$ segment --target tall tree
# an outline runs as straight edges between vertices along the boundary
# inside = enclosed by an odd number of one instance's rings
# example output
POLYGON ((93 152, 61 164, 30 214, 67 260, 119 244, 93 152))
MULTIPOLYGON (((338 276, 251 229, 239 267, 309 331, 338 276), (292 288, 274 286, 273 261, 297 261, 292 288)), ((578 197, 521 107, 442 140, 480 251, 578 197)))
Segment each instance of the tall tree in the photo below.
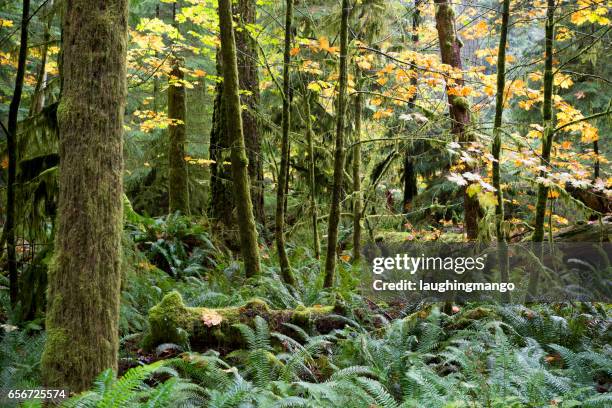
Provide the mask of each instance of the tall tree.
POLYGON ((320 259, 320 241, 318 229, 318 212, 316 200, 315 162, 312 125, 311 106, 311 102, 312 92, 306 89, 305 92, 305 113, 308 156, 309 180, 310 194, 309 198, 312 221, 313 239, 313 245, 315 253, 315 258, 320 259))
MULTIPOLYGON (((408 147, 405 152, 403 170, 404 183, 402 208, 404 212, 408 212, 413 200, 416 196, 418 192, 417 183, 417 174, 413 157, 414 149, 408 147)), ((420 6, 423 0, 414 0, 414 9, 412 17, 412 33, 411 40, 415 49, 415 51, 419 40, 420 12, 420 6)), ((410 79, 411 86, 415 87, 415 92, 409 99, 408 104, 410 108, 414 108, 417 95, 416 92, 417 78, 416 73, 410 79)))
POLYGON ((326 254, 324 287, 332 287, 334 282, 336 262, 336 251, 338 236, 338 226, 340 219, 340 200, 342 192, 344 165, 345 154, 344 149, 344 138, 347 92, 347 65, 348 31, 348 22, 350 11, 348 0, 342 0, 342 13, 340 31, 340 56, 338 98, 336 109, 336 131, 334 161, 334 170, 332 196, 328 221, 328 242, 326 254))
POLYGON ((362 129, 361 125, 362 119, 363 102, 362 95, 360 91, 361 83, 361 72, 359 66, 355 63, 355 78, 356 92, 354 100, 354 119, 355 127, 354 131, 353 160, 352 172, 353 184, 353 261, 359 261, 361 254, 361 215, 362 211, 361 172, 361 135, 362 129))
POLYGON ((41 59, 37 75, 37 80, 33 94, 29 112, 29 116, 40 112, 44 106, 45 102, 45 88, 47 84, 47 63, 49 44, 51 37, 51 29, 54 13, 54 7, 53 0, 49 0, 45 7, 46 12, 44 14, 42 18, 44 26, 43 30, 42 43, 40 51, 41 55, 41 59))
POLYGON ((286 5, 285 28, 283 74, 283 96, 281 152, 281 162, 278 175, 276 211, 275 218, 275 236, 280 266, 282 275, 285 282, 294 286, 295 282, 285 247, 284 224, 285 214, 286 184, 288 180, 289 154, 290 107, 290 81, 289 72, 291 45, 291 40, 293 12, 293 0, 287 0, 286 5))
POLYGON ((98 374, 106 368, 117 369, 118 347, 118 328, 121 275, 121 242, 123 219, 122 195, 123 191, 123 151, 122 147, 123 119, 126 96, 126 68, 128 0, 110 0, 93 4, 87 0, 68 0, 63 11, 62 94, 57 113, 60 136, 60 159, 58 227, 54 263, 49 272, 47 327, 47 339, 42 359, 43 381, 47 386, 68 388, 75 393, 87 389, 98 374))
POLYGON ((3 233, 6 237, 7 251, 7 257, 9 273, 9 291, 11 304, 15 305, 18 298, 18 275, 16 254, 15 223, 15 187, 17 152, 17 126, 19 109, 21 101, 25 72, 28 48, 28 31, 30 0, 24 0, 22 9, 21 30, 20 44, 17 70, 13 95, 9 106, 8 125, 8 130, 6 128, 8 160, 7 197, 6 219, 3 233))
POLYGON ((235 32, 237 49, 240 89, 249 91, 241 95, 241 101, 247 108, 242 110, 242 116, 246 150, 249 161, 248 169, 251 186, 251 197, 256 220, 261 224, 265 224, 263 174, 263 167, 261 157, 261 141, 258 122, 256 114, 259 104, 260 95, 259 88, 257 44, 250 31, 248 26, 256 23, 256 0, 238 0, 235 12, 238 19, 237 26, 241 28, 235 32))
MULTIPOLYGON (((462 44, 458 38, 455 23, 455 15, 452 6, 448 0, 435 0, 436 12, 435 17, 442 62, 454 68, 462 69, 461 52, 462 44)), ((464 143, 473 140, 468 128, 470 124, 470 109, 468 100, 464 97, 456 96, 447 91, 451 123, 451 131, 458 141, 464 143)), ((467 238, 471 240, 476 239, 478 235, 479 204, 476 197, 471 197, 467 192, 467 188, 463 188, 464 204, 464 226, 467 234, 467 238)), ((463 86, 464 81, 461 79, 455 79, 456 85, 463 86)))
MULTIPOLYGON (((543 134, 541 152, 541 165, 547 167, 550 163, 551 152, 554 134, 553 103, 553 96, 554 74, 553 68, 554 56, 555 18, 555 0, 547 0, 547 10, 545 28, 545 48, 543 82, 543 103, 542 108, 543 134)), ((537 244, 542 242, 544 238, 544 226, 547 201, 549 188, 543 183, 538 184, 537 199, 535 211, 535 220, 534 231, 532 237, 532 241, 537 244)), ((539 269, 535 268, 531 271, 526 300, 531 300, 536 296, 539 278, 539 269)), ((543 169, 540 173, 541 178, 546 178, 546 173, 543 169)), ((537 250, 543 248, 534 248, 537 250)))
MULTIPOLYGON (((503 230, 504 212, 503 193, 502 193, 500 169, 501 149, 502 142, 501 135, 502 120, 504 107, 504 99, 506 76, 506 70, 505 66, 506 58, 506 49, 510 9, 510 0, 503 0, 502 9, 502 22, 500 30, 500 37, 498 49, 496 103, 493 133, 494 137, 492 147, 492 154, 494 159, 492 162, 493 185, 496 190, 496 194, 497 202, 495 211, 496 215, 495 223, 496 235, 498 246, 498 263, 500 271, 500 280, 507 283, 508 277, 508 250, 506 244, 506 238, 503 230)), ((509 293, 503 293, 504 301, 509 301, 509 293)))
POLYGON ((248 164, 243 133, 239 89, 236 49, 232 18, 231 0, 219 0, 219 22, 221 42, 221 51, 223 63, 223 88, 227 117, 226 128, 228 133, 231 150, 232 176, 234 189, 234 196, 239 222, 239 229, 241 245, 241 252, 247 277, 257 276, 260 272, 260 262, 257 233, 250 194, 249 177, 247 168, 248 164))
MULTIPOLYGON (((549 166, 550 160, 554 133, 553 108, 553 93, 554 73, 553 69, 554 49, 554 42, 555 22, 554 18, 555 10, 555 0, 547 0, 547 16, 545 30, 545 57, 543 77, 543 97, 542 118, 544 131, 543 135, 541 153, 541 166, 549 166)), ((544 229, 545 213, 549 188, 543 182, 538 185, 536 209, 535 210, 535 228, 532 237, 533 242, 542 242, 544 237, 544 229)), ((547 172, 541 170, 540 177, 545 178, 547 172)))
MULTIPOLYGON (((233 188, 231 182, 231 168, 224 163, 230 162, 230 144, 228 138, 226 105, 224 102, 223 83, 219 82, 216 86, 213 108, 212 124, 210 136, 210 158, 213 162, 211 165, 211 177, 210 181, 211 195, 209 209, 211 217, 219 222, 227 226, 233 224, 232 215, 234 206, 233 197, 233 188)), ((223 59, 221 50, 217 50, 217 54, 216 63, 217 75, 223 76, 223 59)))
POLYGON ((187 164, 185 160, 186 131, 185 124, 186 113, 185 96, 185 89, 183 81, 182 61, 175 56, 169 78, 167 94, 168 100, 168 118, 172 120, 168 128, 169 138, 168 164, 169 168, 168 186, 169 198, 169 212, 172 213, 179 211, 183 214, 190 214, 187 164))
MULTIPOLYGON (((249 161, 247 169, 249 173, 251 189, 251 197, 254 214, 257 221, 261 224, 265 224, 263 174, 263 167, 261 157, 261 138, 259 132, 259 125, 256 114, 259 103, 259 81, 257 64, 258 60, 256 40, 251 37, 248 26, 256 22, 256 2, 252 0, 238 0, 236 11, 236 24, 240 29, 235 32, 238 63, 240 89, 249 91, 241 95, 241 102, 248 108, 242 110, 242 117, 246 150, 249 161)), ((211 216, 226 225, 230 225, 234 222, 232 210, 235 206, 232 193, 230 168, 223 164, 229 161, 229 137, 226 126, 227 117, 222 83, 217 83, 213 111, 213 122, 210 138, 210 157, 213 161, 211 168, 211 189, 210 212, 211 216)), ((219 76, 223 76, 223 60, 220 50, 217 54, 217 72, 219 76)))
MULTIPOLYGON (((167 101, 168 117, 171 121, 168 128, 169 140, 168 163, 168 183, 169 212, 172 213, 179 211, 183 214, 189 214, 189 194, 187 164, 184 158, 186 154, 185 150, 186 138, 185 121, 186 115, 185 96, 184 77, 182 67, 184 64, 180 57, 173 51, 171 56, 172 60, 172 69, 168 78, 167 101)), ((177 3, 174 1, 172 10, 173 24, 178 31, 178 25, 176 19, 176 11, 177 3)))

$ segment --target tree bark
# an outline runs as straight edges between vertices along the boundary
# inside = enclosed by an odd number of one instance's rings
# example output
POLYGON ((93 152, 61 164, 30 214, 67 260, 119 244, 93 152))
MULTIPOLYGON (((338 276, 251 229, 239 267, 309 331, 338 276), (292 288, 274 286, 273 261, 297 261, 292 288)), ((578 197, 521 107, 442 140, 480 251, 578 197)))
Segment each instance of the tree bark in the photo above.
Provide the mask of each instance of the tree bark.
POLYGON ((234 195, 239 223, 239 230, 241 245, 241 252, 247 277, 252 277, 260 274, 260 262, 257 233, 250 194, 249 177, 247 168, 248 164, 243 133, 241 111, 235 41, 232 25, 232 15, 231 0, 219 0, 219 22, 221 38, 221 50, 223 62, 223 74, 224 96, 227 113, 227 128, 231 149, 232 174, 234 189, 234 195))
POLYGON ((359 67, 355 63, 355 75, 356 93, 354 101, 355 128, 354 133, 354 144, 352 153, 353 157, 352 175, 353 181, 353 197, 354 201, 353 208, 353 261, 356 262, 360 260, 361 254, 361 219, 362 205, 361 178, 360 174, 361 170, 361 136, 362 126, 361 128, 363 106, 362 93, 359 92, 361 84, 361 72, 359 67))
POLYGON ((61 100, 57 112, 60 135, 60 166, 58 227, 56 239, 55 261, 49 272, 47 338, 42 359, 43 382, 46 386, 68 388, 72 392, 82 391, 90 387, 94 378, 104 369, 117 369, 119 306, 120 302, 123 171, 123 119, 126 96, 126 69, 128 0, 111 0, 93 3, 87 0, 69 0, 65 5, 63 16, 63 43, 62 64, 63 86, 61 100))
MULTIPOLYGON (((543 87, 543 98, 542 117, 544 130, 543 133, 541 155, 541 165, 548 166, 550 163, 551 152, 554 134, 553 107, 553 95, 554 73, 553 69, 555 24, 554 16, 555 12, 555 0, 547 0, 547 16, 545 30, 545 57, 543 87)), ((548 194, 549 188, 544 184, 538 184, 534 231, 532 237, 532 241, 538 243, 543 241, 544 237, 544 225, 548 194)), ((539 269, 535 268, 531 272, 528 287, 527 301, 536 296, 539 278, 539 269)), ((540 171, 540 177, 546 178, 546 172, 540 171)))
MULTIPOLYGON (((226 107, 224 102, 223 83, 219 82, 216 86, 210 140, 210 159, 214 161, 211 165, 211 198, 209 208, 211 217, 227 226, 232 225, 232 215, 234 204, 231 181, 231 168, 224 163, 229 163, 230 159, 230 149, 227 131, 227 118, 226 107)), ((223 64, 221 52, 218 49, 216 62, 217 68, 217 74, 223 77, 223 64)))
MULTIPOLYGON (((544 87, 542 116, 544 131, 542 142, 541 157, 541 164, 547 167, 550 163, 551 151, 554 133, 553 112, 553 87, 554 77, 553 66, 554 38, 555 24, 554 20, 555 4, 555 0, 547 0, 547 17, 545 31, 545 48, 544 87)), ((532 238, 533 242, 543 242, 544 230, 545 212, 547 203, 548 187, 544 184, 539 184, 538 187, 534 231, 532 238)), ((540 171, 540 177, 546 177, 546 172, 540 171)))
POLYGON ((342 0, 342 14, 340 30, 340 56, 338 100, 336 110, 337 119, 334 161, 334 173, 332 195, 330 206, 330 212, 328 220, 328 242, 326 254, 324 287, 329 288, 333 286, 335 276, 336 256, 336 251, 338 235, 338 226, 340 219, 340 202, 342 191, 345 154, 344 147, 345 117, 347 93, 347 59, 348 37, 348 21, 350 9, 348 0, 342 0))
MULTIPOLYGON (((402 208, 404 213, 409 212, 412 202, 418 193, 417 182, 417 174, 414 167, 414 161, 412 155, 414 150, 410 148, 406 148, 404 160, 404 170, 403 174, 404 178, 404 187, 402 208)), ((412 35, 411 40, 416 51, 419 40, 419 35, 418 31, 420 23, 420 6, 423 0, 414 0, 414 10, 412 24, 412 35)), ((417 96, 416 89, 414 95, 408 100, 408 106, 413 109, 415 108, 415 101, 417 96)), ((415 87, 415 90, 418 81, 416 75, 410 78, 411 85, 415 87)))
POLYGON ((169 174, 168 180, 169 206, 169 211, 171 214, 178 211, 184 215, 190 215, 189 197, 188 176, 187 164, 184 159, 186 154, 185 150, 186 140, 185 119, 186 115, 185 94, 185 88, 183 83, 184 75, 181 69, 182 63, 178 57, 174 57, 172 69, 169 77, 167 94, 168 100, 168 118, 173 122, 168 126, 169 142, 168 162, 169 174))
POLYGON ((281 151, 281 162, 279 170, 277 188, 277 197, 275 219, 275 236, 281 272, 281 274, 285 282, 291 285, 295 285, 295 279, 292 273, 291 268, 285 247, 284 225, 285 221, 285 215, 286 185, 288 177, 289 157, 290 104, 290 97, 289 68, 290 60, 292 20, 293 16, 293 0, 286 0, 286 7, 285 29, 284 50, 283 75, 283 93, 282 128, 281 151))
POLYGON ((318 229, 318 210, 316 200, 315 164, 312 124, 311 109, 310 99, 311 95, 310 91, 305 90, 305 115, 307 130, 308 161, 309 169, 310 205, 312 221, 313 239, 313 245, 316 259, 320 259, 320 241, 318 229))
MULTIPOLYGON (((497 70, 497 81, 496 104, 493 133, 494 137, 492 148, 492 154, 494 159, 492 163, 493 186, 496 190, 497 202, 495 211, 496 215, 495 224, 498 254, 498 264, 500 272, 500 282, 508 282, 508 249, 506 243, 506 238, 503 230, 504 214, 503 192, 502 192, 500 171, 501 151, 502 142, 501 135, 502 120, 504 107, 504 99, 506 75, 505 71, 506 49, 510 9, 510 0, 503 0, 502 9, 502 21, 498 51, 497 70)), ((501 295, 504 302, 509 302, 510 297, 508 292, 501 295)))
POLYGON ((256 23, 256 0, 238 0, 236 12, 239 19, 237 26, 242 29, 235 33, 236 41, 240 88, 249 92, 241 95, 242 104, 248 107, 242 111, 242 116, 246 150, 249 161, 248 169, 251 186, 251 196, 255 218, 260 224, 265 225, 264 199, 263 168, 261 157, 261 141, 259 131, 259 123, 255 114, 259 108, 259 101, 260 97, 258 71, 258 57, 256 41, 245 26, 256 23))
MULTIPOLYGON (((451 5, 448 0, 435 0, 436 10, 435 18, 439 41, 442 62, 455 68, 462 69, 461 54, 461 43, 458 38, 454 20, 455 16, 451 5)), ((451 131, 458 141, 464 143, 472 141, 472 137, 467 128, 470 124, 470 108, 467 98, 452 95, 448 92, 448 99, 451 123, 451 131)), ((476 197, 470 197, 467 193, 467 186, 463 189, 464 205, 464 227, 469 240, 477 239, 478 233, 479 204, 476 197)), ((462 86, 464 81, 461 79, 456 79, 457 85, 462 86)))
POLYGON ((18 116, 22 93, 27 59, 28 45, 28 28, 30 0, 23 0, 21 27, 20 45, 14 91, 9 107, 7 137, 8 166, 7 189, 7 198, 6 221, 4 227, 6 234, 7 256, 9 275, 9 290, 11 303, 14 307, 18 299, 18 275, 16 254, 15 223, 15 185, 17 158, 17 130, 18 116))

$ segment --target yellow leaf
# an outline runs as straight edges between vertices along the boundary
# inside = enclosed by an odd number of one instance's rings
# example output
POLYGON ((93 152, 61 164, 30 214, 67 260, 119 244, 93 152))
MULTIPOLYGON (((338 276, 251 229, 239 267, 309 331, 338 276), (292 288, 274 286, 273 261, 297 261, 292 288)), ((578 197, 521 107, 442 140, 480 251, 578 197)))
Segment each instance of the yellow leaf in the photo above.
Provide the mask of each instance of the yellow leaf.
POLYGON ((202 322, 208 327, 218 326, 223 320, 223 317, 214 310, 209 309, 205 309, 202 313, 201 318, 202 322))

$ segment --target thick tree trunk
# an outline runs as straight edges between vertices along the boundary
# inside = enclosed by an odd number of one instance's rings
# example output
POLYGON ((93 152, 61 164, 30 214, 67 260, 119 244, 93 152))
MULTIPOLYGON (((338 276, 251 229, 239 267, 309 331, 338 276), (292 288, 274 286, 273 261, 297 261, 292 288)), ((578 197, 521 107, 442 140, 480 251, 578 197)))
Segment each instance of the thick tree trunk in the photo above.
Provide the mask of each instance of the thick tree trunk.
MULTIPOLYGON (((403 202, 402 208, 404 213, 408 213, 412 205, 412 202, 418 193, 417 182, 417 174, 414 167, 413 150, 412 148, 406 148, 404 160, 404 173, 403 171, 404 181, 403 202)), ((418 31, 420 24, 420 7, 422 0, 415 0, 412 25, 412 34, 411 38, 415 51, 419 41, 419 35, 418 31)), ((415 89, 415 92, 408 102, 409 107, 413 109, 415 108, 415 102, 417 95, 415 89)), ((418 81, 416 75, 410 78, 410 84, 416 88, 418 81)))
POLYGON ((285 217, 286 184, 288 179, 289 155, 290 106, 290 93, 289 72, 291 41, 291 33, 293 6, 293 0, 286 0, 286 7, 285 29, 284 50, 283 75, 283 92, 282 129, 281 152, 281 162, 279 170, 277 188, 277 197, 275 219, 275 237, 281 272, 284 281, 290 285, 294 285, 295 281, 286 251, 284 231, 285 217))
POLYGON ((240 348, 245 346, 245 342, 234 325, 240 323, 253 326, 254 317, 259 316, 267 321, 271 331, 288 331, 284 323, 292 323, 308 331, 315 331, 319 333, 328 333, 333 330, 342 328, 345 324, 345 320, 337 316, 346 314, 341 305, 327 306, 299 307, 295 309, 272 309, 263 301, 259 299, 253 299, 242 306, 213 309, 201 307, 186 307, 179 292, 174 291, 166 295, 159 304, 150 309, 149 314, 150 331, 145 340, 145 347, 151 349, 160 344, 166 343, 183 344, 188 337, 190 347, 195 350, 206 350, 212 348, 240 348))
MULTIPOLYGON (((543 87, 543 98, 542 117, 544 130, 543 132, 541 156, 541 165, 549 167, 554 133, 553 106, 553 88, 554 80, 553 63, 554 57, 555 13, 555 0, 547 0, 547 17, 545 29, 545 57, 543 87)), ((549 188, 544 184, 538 184, 534 231, 532 237, 532 241, 537 243, 543 241, 544 237, 544 227, 546 207, 549 188)), ((539 277, 539 268, 534 268, 530 275, 528 290, 527 300, 533 298, 537 292, 539 277)), ((545 178, 547 173, 540 171, 540 177, 545 178)))
MULTIPOLYGON (((455 68, 462 69, 461 54, 461 43, 457 37, 457 33, 455 25, 455 15, 449 0, 435 0, 436 10, 435 18, 439 41, 442 62, 455 68)), ((459 142, 464 143, 471 141, 472 137, 468 129, 470 122, 470 109, 468 100, 466 98, 452 95, 449 92, 448 99, 451 123, 451 132, 456 137, 459 142)), ((479 204, 476 197, 470 197, 467 193, 467 188, 463 188, 464 206, 464 227, 469 240, 477 239, 478 234, 479 204)), ((458 86, 463 86, 463 80, 457 78, 456 82, 458 86)))
POLYGON ((185 215, 190 214, 187 164, 184 159, 186 154, 185 150, 186 140, 185 119, 186 115, 185 96, 185 88, 182 82, 184 77, 181 67, 182 64, 179 58, 174 58, 172 70, 169 77, 167 94, 168 98, 168 118, 172 120, 168 128, 169 140, 168 165, 169 171, 168 183, 169 203, 169 212, 172 213, 179 211, 185 215))
POLYGON ((260 272, 260 261, 257 234, 250 194, 248 170, 248 159, 246 155, 242 124, 236 52, 232 16, 231 0, 219 0, 219 22, 221 37, 221 51, 223 58, 223 90, 227 113, 227 128, 231 149, 232 174, 234 189, 234 196, 237 212, 241 245, 241 252, 245 267, 245 272, 247 277, 257 276, 260 272))
POLYGON ((336 108, 337 121, 334 160, 334 173, 332 195, 330 206, 330 211, 328 221, 328 242, 326 254, 324 287, 328 288, 333 286, 335 274, 336 260, 336 251, 338 235, 338 226, 340 219, 340 201, 342 192, 344 165, 345 154, 344 149, 344 141, 345 121, 347 93, 347 65, 348 31, 348 21, 350 9, 348 0, 342 0, 342 14, 340 30, 340 52, 339 83, 338 100, 336 108))
MULTIPOLYGON (((209 208, 211 217, 221 223, 228 226, 232 224, 232 214, 234 206, 231 178, 231 169, 226 163, 230 163, 230 149, 227 131, 227 118, 226 107, 224 102, 223 83, 216 84, 210 140, 210 159, 214 161, 211 165, 211 198, 209 208)), ((220 49, 217 53, 217 74, 223 77, 223 63, 220 49)))
MULTIPOLYGON (((502 21, 498 51, 496 107, 494 121, 494 138, 492 146, 492 154, 494 158, 492 163, 493 185, 496 189, 497 202, 495 211, 496 215, 495 225, 498 250, 498 262, 500 273, 500 282, 508 282, 508 252, 505 235, 503 230, 504 214, 504 206, 500 172, 501 150, 502 141, 501 136, 502 119, 504 107, 504 102, 505 82, 506 78, 505 71, 506 49, 509 19, 510 0, 503 0, 502 9, 502 21)), ((508 302, 510 299, 509 293, 502 294, 504 302, 508 302)))
POLYGON ((235 12, 239 20, 237 26, 241 28, 236 34, 236 41, 240 88, 249 92, 240 96, 242 104, 248 107, 242 111, 243 128, 247 153, 249 161, 248 169, 251 186, 251 196, 255 218, 260 224, 265 225, 264 199, 263 168, 261 157, 261 141, 259 131, 259 123, 255 114, 258 109, 260 97, 258 71, 258 57, 256 41, 251 36, 246 26, 256 24, 256 0, 239 0, 235 12))
POLYGON ((318 209, 316 201, 315 162, 313 140, 311 109, 310 99, 312 95, 309 90, 305 90, 305 115, 307 130, 308 161, 309 171, 309 178, 310 196, 309 196, 312 221, 313 239, 313 245, 315 253, 315 258, 320 259, 320 241, 318 229, 318 209))
POLYGON ((42 359, 43 382, 46 386, 67 388, 74 393, 90 388, 93 378, 107 368, 117 369, 118 345, 118 327, 121 275, 122 198, 123 154, 122 149, 123 119, 126 96, 126 65, 128 0, 111 0, 93 3, 87 0, 69 0, 65 5, 63 17, 63 46, 62 63, 63 85, 61 101, 57 112, 60 136, 60 162, 58 229, 56 237, 55 261, 49 273, 47 325, 47 339, 42 359))
POLYGON ((363 106, 362 93, 359 92, 361 84, 361 72, 359 67, 355 64, 355 83, 357 88, 354 103, 355 126, 354 135, 354 144, 352 153, 353 157, 352 175, 353 181, 353 197, 354 201, 353 208, 353 261, 358 262, 361 256, 361 220, 362 204, 361 181, 361 123, 363 106))
POLYGON ((15 222, 15 186, 17 154, 17 148, 16 144, 17 134, 17 127, 19 108, 21 101, 28 48, 28 28, 30 0, 23 0, 20 44, 17 70, 13 95, 9 107, 7 138, 8 166, 7 189, 7 198, 6 221, 4 226, 7 248, 7 255, 9 275, 9 286, 10 300, 13 307, 16 303, 18 298, 18 275, 16 255, 15 222))

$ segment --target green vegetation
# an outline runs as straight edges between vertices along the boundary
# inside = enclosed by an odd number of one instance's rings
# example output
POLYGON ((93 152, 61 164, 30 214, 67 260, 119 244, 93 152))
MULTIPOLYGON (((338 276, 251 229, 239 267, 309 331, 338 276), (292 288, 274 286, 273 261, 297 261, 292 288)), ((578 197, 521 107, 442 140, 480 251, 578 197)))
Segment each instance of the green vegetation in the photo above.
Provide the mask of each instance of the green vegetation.
POLYGON ((474 0, 463 2, 444 0, 105 0, 4 0, 0 9, 0 403, 1 407, 196 407, 429 408, 612 407, 612 253, 612 173, 609 141, 612 128, 612 5, 609 0, 474 0), (520 290, 468 300, 462 294, 416 301, 407 290, 395 296, 370 290, 372 260, 395 257, 397 251, 454 257, 468 245, 472 255, 488 254, 478 275, 454 271, 461 282, 516 283, 520 290), (64 401, 9 400, 4 392, 40 388, 67 388, 71 394, 64 401), (553 291, 555 302, 534 302, 553 291))

